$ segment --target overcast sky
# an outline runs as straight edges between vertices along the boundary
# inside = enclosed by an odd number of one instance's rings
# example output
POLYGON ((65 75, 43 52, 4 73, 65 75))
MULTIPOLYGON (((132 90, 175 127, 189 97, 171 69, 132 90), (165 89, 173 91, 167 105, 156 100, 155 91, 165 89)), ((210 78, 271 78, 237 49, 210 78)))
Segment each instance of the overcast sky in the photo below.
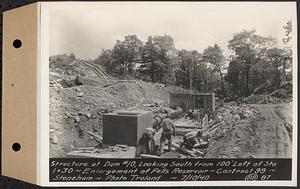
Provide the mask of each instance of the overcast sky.
POLYGON ((201 52, 208 46, 217 43, 223 48, 225 54, 227 55, 231 52, 227 49, 228 40, 232 39, 234 33, 240 32, 244 29, 256 29, 257 34, 264 36, 270 35, 276 38, 280 44, 284 34, 283 25, 290 19, 295 12, 295 6, 291 3, 202 3, 145 3, 125 3, 116 2, 112 3, 91 3, 89 7, 87 2, 77 10, 78 6, 73 8, 60 6, 60 9, 52 9, 50 12, 50 55, 69 53, 74 52, 77 57, 84 59, 95 59, 100 53, 102 48, 106 49, 113 47, 117 39, 122 40, 126 35, 135 34, 145 42, 148 36, 161 35, 167 34, 173 37, 176 48, 180 49, 195 50, 201 52))

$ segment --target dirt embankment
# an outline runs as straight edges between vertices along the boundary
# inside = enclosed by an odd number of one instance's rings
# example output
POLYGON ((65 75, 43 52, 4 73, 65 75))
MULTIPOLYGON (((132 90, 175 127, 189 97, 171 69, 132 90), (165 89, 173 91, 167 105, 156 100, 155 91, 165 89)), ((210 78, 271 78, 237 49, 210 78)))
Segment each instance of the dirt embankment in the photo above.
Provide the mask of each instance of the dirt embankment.
POLYGON ((256 131, 258 123, 261 119, 259 112, 255 109, 248 105, 226 104, 227 105, 218 109, 217 119, 221 119, 222 120, 219 125, 216 129, 211 131, 210 136, 210 143, 207 149, 206 148, 207 154, 204 156, 207 158, 250 158, 254 156, 256 150, 259 146, 259 142, 256 131))
POLYGON ((88 135, 88 131, 96 132, 102 136, 102 114, 122 109, 131 108, 137 108, 142 106, 142 104, 153 103, 169 103, 169 94, 166 88, 146 82, 134 80, 119 80, 115 78, 108 78, 106 74, 101 77, 103 70, 95 65, 88 67, 86 62, 68 59, 68 57, 61 56, 53 59, 50 63, 50 87, 49 91, 50 99, 50 134, 55 140, 51 141, 50 146, 50 157, 61 157, 65 156, 66 152, 70 152, 72 147, 86 147, 95 146, 98 144, 88 135))
POLYGON ((282 104, 261 104, 251 105, 254 109, 258 111, 259 115, 255 116, 251 116, 245 119, 235 121, 233 120, 227 121, 214 131, 211 134, 211 142, 207 149, 206 158, 290 158, 292 154, 292 120, 291 116, 292 114, 292 103, 284 103, 282 104))
POLYGON ((282 158, 287 158, 291 157, 292 153, 292 125, 291 120, 289 117, 292 113, 291 103, 287 104, 269 105, 256 105, 255 108, 261 112, 261 116, 264 118, 259 124, 257 128, 257 132, 259 141, 260 141, 260 145, 256 155, 257 157, 282 158))

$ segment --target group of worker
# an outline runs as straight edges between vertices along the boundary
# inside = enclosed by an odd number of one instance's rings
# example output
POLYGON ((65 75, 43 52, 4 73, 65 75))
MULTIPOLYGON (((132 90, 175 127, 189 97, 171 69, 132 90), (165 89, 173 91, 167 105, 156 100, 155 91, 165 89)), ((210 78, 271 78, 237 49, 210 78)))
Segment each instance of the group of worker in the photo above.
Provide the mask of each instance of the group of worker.
MULTIPOLYGON (((208 145, 208 140, 209 136, 208 133, 202 131, 204 130, 199 129, 200 130, 193 131, 186 133, 183 137, 183 142, 180 147, 184 147, 188 149, 198 148, 205 147, 208 145)), ((163 119, 160 125, 160 128, 162 128, 162 132, 160 140, 160 153, 161 155, 164 151, 166 141, 168 141, 168 151, 171 151, 172 138, 175 137, 175 127, 171 118, 169 114, 167 114, 165 119, 163 119)), ((154 152, 154 140, 153 138, 156 131, 156 129, 151 128, 147 128, 144 134, 147 138, 145 146, 146 148, 146 153, 151 154, 154 152)))

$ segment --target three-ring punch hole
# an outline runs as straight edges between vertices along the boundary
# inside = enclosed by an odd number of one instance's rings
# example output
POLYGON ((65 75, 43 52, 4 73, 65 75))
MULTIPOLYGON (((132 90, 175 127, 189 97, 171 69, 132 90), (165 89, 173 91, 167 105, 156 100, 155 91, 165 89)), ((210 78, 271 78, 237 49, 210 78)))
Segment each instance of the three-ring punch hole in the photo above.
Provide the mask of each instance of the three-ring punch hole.
POLYGON ((12 146, 13 151, 17 152, 20 151, 21 147, 22 146, 18 143, 14 143, 12 146))
POLYGON ((18 39, 15 39, 13 42, 13 46, 16 48, 20 48, 22 45, 22 41, 18 39))

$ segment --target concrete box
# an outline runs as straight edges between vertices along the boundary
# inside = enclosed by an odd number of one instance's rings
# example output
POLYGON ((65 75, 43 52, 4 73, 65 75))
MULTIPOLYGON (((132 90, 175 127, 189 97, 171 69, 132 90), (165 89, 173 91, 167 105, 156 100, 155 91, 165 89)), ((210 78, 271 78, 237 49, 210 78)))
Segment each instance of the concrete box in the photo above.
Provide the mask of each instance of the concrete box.
POLYGON ((124 144, 132 146, 137 146, 144 133, 145 129, 148 127, 152 127, 153 112, 149 111, 140 111, 136 112, 119 112, 116 114, 107 114, 103 115, 103 142, 106 144, 124 144))

